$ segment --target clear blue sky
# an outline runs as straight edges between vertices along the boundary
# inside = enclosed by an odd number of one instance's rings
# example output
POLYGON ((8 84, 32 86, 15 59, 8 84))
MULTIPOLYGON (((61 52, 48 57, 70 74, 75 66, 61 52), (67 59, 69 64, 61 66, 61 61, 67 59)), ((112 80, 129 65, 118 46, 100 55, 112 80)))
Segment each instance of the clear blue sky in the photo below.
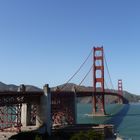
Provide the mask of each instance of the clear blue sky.
MULTIPOLYGON (((74 73, 89 53, 92 47, 103 45, 108 63, 109 69, 115 89, 117 86, 117 81, 119 78, 123 79, 124 89, 137 94, 140 94, 140 31, 140 0, 71 0, 1 0, 0 3, 0 81, 1 81, 7 84, 30 84, 42 87, 45 83, 49 83, 51 87, 61 84, 67 81, 70 76, 74 73)), ((72 81, 78 84, 80 77, 72 81)), ((87 69, 91 66, 86 65, 87 69)))

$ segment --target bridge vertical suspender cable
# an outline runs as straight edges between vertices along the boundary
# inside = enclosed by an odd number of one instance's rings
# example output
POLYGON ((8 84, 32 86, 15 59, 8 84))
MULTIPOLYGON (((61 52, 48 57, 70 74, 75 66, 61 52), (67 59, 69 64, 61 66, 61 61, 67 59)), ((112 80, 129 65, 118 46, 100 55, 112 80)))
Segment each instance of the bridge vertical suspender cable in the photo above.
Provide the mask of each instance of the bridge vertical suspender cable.
POLYGON ((107 73, 108 71, 109 78, 113 91, 115 90, 113 84, 109 70, 107 63, 106 57, 105 56, 105 52, 104 54, 105 64, 107 68, 107 73))

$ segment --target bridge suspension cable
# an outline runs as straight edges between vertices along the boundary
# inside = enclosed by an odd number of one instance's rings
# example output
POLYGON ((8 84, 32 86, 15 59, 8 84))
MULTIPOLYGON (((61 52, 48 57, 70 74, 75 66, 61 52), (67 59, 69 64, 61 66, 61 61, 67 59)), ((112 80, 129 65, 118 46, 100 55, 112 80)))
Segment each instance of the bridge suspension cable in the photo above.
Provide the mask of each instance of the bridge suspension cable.
POLYGON ((89 70, 84 77, 79 84, 79 87, 87 77, 91 71, 93 67, 93 65, 92 65, 89 70))
POLYGON ((111 85, 111 86, 114 92, 114 89, 115 91, 114 87, 111 77, 108 66, 107 61, 105 56, 105 52, 104 54, 104 57, 105 63, 107 70, 108 76, 109 74, 109 78, 111 85))
POLYGON ((67 88, 67 84, 75 77, 85 64, 91 55, 92 53, 92 49, 89 54, 84 61, 77 70, 68 80, 59 90, 61 90, 65 88, 66 86, 67 88))

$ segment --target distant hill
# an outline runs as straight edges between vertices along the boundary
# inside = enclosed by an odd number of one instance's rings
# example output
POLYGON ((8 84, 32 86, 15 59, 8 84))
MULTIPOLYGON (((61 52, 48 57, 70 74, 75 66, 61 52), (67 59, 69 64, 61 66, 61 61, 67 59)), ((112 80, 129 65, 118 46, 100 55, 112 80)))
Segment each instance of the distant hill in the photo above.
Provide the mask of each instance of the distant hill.
MULTIPOLYGON (((55 87, 52 87, 51 90, 53 91, 57 89, 61 89, 63 91, 72 91, 73 89, 74 88, 79 91, 92 91, 93 89, 93 87, 79 86, 75 84, 71 83, 69 83, 67 84, 59 85, 55 87)), ((9 85, 2 82, 0 82, 0 91, 18 91, 19 86, 13 84, 9 84, 9 85)), ((132 102, 136 103, 139 102, 140 102, 140 95, 136 95, 128 92, 126 91, 123 92, 125 98, 131 103, 132 102)), ((25 85, 26 87, 26 91, 41 91, 43 90, 35 86, 31 85, 25 85)), ((85 97, 83 98, 78 98, 78 102, 85 103, 90 103, 91 101, 91 97, 85 97)), ((108 96, 104 98, 106 98, 106 100, 112 101, 116 99, 117 98, 115 98, 112 96, 108 96)), ((106 89, 106 91, 108 90, 110 89, 106 89)), ((115 92, 117 92, 116 90, 115 92)))
POLYGON ((133 102, 134 103, 138 103, 139 102, 140 104, 140 95, 137 95, 127 92, 128 91, 124 91, 124 96, 127 100, 128 98, 128 100, 131 104, 133 102))
MULTIPOLYGON (((19 86, 13 84, 9 84, 9 85, 2 82, 0 82, 0 91, 18 91, 19 86)), ((26 91, 41 91, 43 90, 35 86, 29 85, 25 85, 26 87, 26 91)))

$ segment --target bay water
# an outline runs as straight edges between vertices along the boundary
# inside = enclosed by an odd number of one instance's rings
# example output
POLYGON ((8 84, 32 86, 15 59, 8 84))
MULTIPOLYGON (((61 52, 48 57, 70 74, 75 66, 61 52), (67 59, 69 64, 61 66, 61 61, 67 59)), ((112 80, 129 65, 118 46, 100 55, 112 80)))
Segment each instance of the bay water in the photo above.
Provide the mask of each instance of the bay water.
POLYGON ((87 115, 87 114, 91 114, 92 110, 92 105, 90 104, 77 104, 77 110, 78 114, 77 115, 77 119, 78 123, 87 123, 104 124, 113 124, 115 127, 115 129, 119 136, 120 136, 125 139, 134 140, 140 140, 140 104, 130 104, 126 105, 116 104, 110 104, 106 105, 106 113, 110 115, 103 117, 92 117, 87 115))

